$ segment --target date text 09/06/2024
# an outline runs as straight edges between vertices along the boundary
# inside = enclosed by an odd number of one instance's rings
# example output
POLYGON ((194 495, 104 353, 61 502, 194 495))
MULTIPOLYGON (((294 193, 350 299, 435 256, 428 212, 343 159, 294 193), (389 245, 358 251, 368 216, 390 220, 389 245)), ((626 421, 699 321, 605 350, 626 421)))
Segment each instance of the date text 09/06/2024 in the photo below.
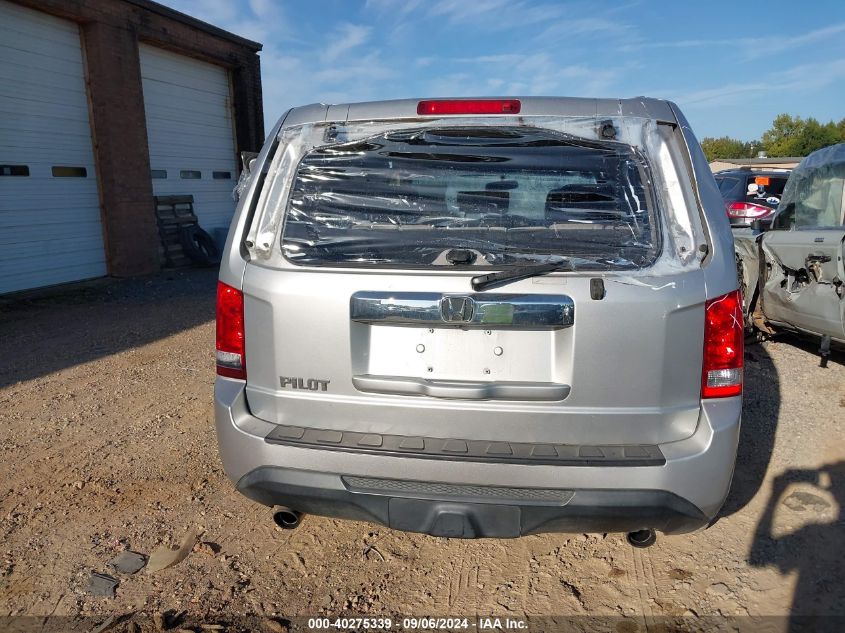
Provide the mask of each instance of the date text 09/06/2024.
POLYGON ((391 618, 365 617, 342 617, 332 618, 324 617, 322 618, 309 618, 307 624, 308 628, 314 630, 324 630, 328 629, 343 630, 353 629, 389 630, 395 628, 406 630, 528 630, 528 624, 524 619, 516 618, 482 617, 471 619, 464 617, 408 617, 395 621, 391 618))

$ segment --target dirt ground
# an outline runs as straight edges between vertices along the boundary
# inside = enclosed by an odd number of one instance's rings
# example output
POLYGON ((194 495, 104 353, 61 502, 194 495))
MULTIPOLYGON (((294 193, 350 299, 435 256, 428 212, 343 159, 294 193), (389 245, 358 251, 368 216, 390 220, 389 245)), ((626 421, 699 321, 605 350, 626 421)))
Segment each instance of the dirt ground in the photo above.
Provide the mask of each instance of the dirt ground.
POLYGON ((97 616, 186 612, 204 622, 226 622, 246 613, 266 618, 350 614, 379 616, 514 615, 603 615, 619 617, 616 631, 643 631, 650 616, 688 616, 845 615, 845 354, 835 353, 827 369, 819 368, 814 344, 787 337, 747 348, 746 394, 742 438, 732 492, 720 519, 709 529, 692 535, 659 537, 655 547, 633 550, 621 535, 541 535, 512 540, 452 540, 397 532, 375 525, 308 516, 298 530, 282 531, 272 523, 269 510, 236 494, 217 457, 212 405, 215 272, 189 270, 140 280, 102 282, 56 295, 0 304, 0 616, 97 616), (154 573, 115 574, 106 563, 126 548, 148 554, 161 544, 178 544, 192 527, 202 532, 195 550, 175 567, 154 573), (121 581, 114 597, 94 597, 86 590, 90 572, 111 573, 121 581))

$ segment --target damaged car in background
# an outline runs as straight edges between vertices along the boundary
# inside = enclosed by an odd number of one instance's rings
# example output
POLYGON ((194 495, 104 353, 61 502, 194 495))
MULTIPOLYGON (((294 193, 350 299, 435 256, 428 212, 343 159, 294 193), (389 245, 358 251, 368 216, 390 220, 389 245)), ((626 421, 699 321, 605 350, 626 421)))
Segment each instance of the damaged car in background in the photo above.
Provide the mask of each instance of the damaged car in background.
POLYGON ((727 214, 733 227, 748 227, 753 221, 758 220, 765 226, 769 224, 780 201, 790 170, 782 169, 770 169, 762 170, 743 167, 717 172, 714 176, 725 203, 727 214))
POLYGON ((838 144, 817 151, 806 157, 790 175, 770 227, 755 222, 750 230, 739 230, 734 232, 738 271, 743 292, 747 326, 755 328, 763 335, 771 335, 782 329, 820 337, 821 366, 826 365, 832 343, 845 344, 845 223, 845 144, 838 144))

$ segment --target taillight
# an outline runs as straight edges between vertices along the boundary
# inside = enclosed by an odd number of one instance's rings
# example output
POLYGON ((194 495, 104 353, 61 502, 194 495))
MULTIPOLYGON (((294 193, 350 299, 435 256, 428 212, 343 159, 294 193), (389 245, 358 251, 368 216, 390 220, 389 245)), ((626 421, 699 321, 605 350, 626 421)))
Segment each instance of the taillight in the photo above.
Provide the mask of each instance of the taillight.
POLYGON ((742 202, 734 202, 726 206, 729 217, 740 219, 760 219, 773 213, 774 209, 757 204, 742 202))
POLYGON ((243 293, 238 290, 221 282, 217 284, 216 330, 216 359, 217 375, 241 379, 246 379, 243 293))
POLYGON ((744 334, 742 300, 741 293, 737 290, 719 297, 705 302, 704 345, 701 398, 713 398, 733 396, 742 394, 744 334))
POLYGON ((516 99, 495 100, 489 99, 474 99, 470 100, 454 99, 452 100, 425 100, 418 103, 417 114, 422 115, 453 115, 482 114, 519 114, 521 107, 521 102, 516 99))

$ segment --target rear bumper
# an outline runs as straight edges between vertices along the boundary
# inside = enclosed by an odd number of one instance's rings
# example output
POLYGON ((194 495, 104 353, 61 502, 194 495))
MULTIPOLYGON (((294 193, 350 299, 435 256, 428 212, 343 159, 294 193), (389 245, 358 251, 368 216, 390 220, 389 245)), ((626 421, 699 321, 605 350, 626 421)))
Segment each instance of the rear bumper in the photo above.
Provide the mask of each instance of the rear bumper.
POLYGON ((728 493, 736 452, 742 398, 705 401, 697 430, 688 439, 658 446, 666 461, 658 466, 610 466, 535 464, 437 460, 403 456, 336 451, 264 441, 278 427, 249 414, 241 381, 218 378, 215 389, 216 424, 221 456, 227 473, 242 494, 264 505, 283 505, 312 514, 377 522, 397 529, 451 537, 510 537, 543 532, 611 532, 653 528, 671 534, 689 532, 704 526, 716 515, 728 493))
MULTIPOLYGON (((300 471, 277 467, 260 467, 241 478, 237 487, 245 496, 265 505, 284 505, 306 513, 380 523, 395 529, 451 538, 510 537, 546 532, 627 532, 650 527, 669 533, 689 532, 704 526, 708 520, 695 506, 669 492, 640 490, 560 490, 560 499, 531 502, 524 499, 527 489, 514 488, 494 496, 479 487, 455 486, 446 494, 430 484, 397 480, 369 480, 376 482, 390 481, 390 488, 357 488, 346 478, 333 474, 300 471)), ((354 478, 354 483, 363 484, 365 478, 354 478)))

